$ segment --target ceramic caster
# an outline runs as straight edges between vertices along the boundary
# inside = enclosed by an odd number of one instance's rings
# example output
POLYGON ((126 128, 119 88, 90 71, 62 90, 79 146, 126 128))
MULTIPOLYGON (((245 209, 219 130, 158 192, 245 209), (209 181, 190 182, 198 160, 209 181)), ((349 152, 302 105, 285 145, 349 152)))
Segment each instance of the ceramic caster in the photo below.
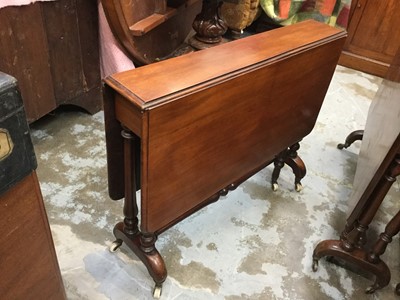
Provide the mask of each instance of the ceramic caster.
POLYGON ((272 185, 272 189, 273 191, 277 191, 279 187, 280 186, 276 183, 273 183, 272 185))
POLYGON ((318 260, 314 259, 312 264, 312 268, 313 272, 316 272, 318 269, 318 260))
POLYGON ((122 240, 119 240, 119 239, 115 241, 110 245, 109 250, 112 253, 116 252, 118 249, 122 244, 122 240))
POLYGON ((298 193, 299 192, 303 189, 303 186, 300 184, 302 183, 296 183, 295 185, 295 189, 298 193))
POLYGON ((374 284, 374 285, 371 286, 366 289, 365 292, 367 294, 372 294, 379 288, 378 286, 374 284))
POLYGON ((153 298, 155 299, 159 299, 161 297, 162 289, 162 285, 160 284, 156 284, 153 291, 153 298))

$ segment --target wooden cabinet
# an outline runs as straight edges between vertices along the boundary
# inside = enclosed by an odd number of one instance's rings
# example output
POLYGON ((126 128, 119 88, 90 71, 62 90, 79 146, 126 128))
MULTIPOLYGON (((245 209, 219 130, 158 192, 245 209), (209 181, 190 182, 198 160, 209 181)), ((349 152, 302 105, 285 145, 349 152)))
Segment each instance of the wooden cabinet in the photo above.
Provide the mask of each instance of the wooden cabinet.
POLYGON ((0 226, 1 230, 0 241, 0 265, 1 269, 0 276, 0 294, 3 299, 45 299, 64 300, 66 297, 49 226, 36 174, 34 171, 5 193, 0 195, 0 226))
POLYGON ((400 1, 396 0, 353 0, 348 30, 348 36, 343 53, 339 61, 341 65, 382 77, 385 77, 389 66, 393 59, 400 43, 400 1))
POLYGON ((62 300, 66 299, 60 271, 46 214, 38 180, 35 171, 37 164, 22 104, 22 100, 18 91, 17 81, 7 74, 0 72, 0 299, 47 299, 62 300))
POLYGON ((33 122, 63 104, 73 104, 81 107, 91 113, 95 113, 101 109, 101 85, 98 43, 98 31, 97 0, 60 0, 47 2, 36 2, 30 5, 18 6, 11 6, 0 9, 0 70, 17 78, 23 99, 28 121, 33 122))

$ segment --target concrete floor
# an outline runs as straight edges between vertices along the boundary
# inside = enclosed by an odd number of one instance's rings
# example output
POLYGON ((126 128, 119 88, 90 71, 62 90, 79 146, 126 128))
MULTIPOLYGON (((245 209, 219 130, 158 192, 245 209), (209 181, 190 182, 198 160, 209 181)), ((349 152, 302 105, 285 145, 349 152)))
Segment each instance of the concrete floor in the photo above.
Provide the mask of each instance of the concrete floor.
MULTIPOLYGON (((311 134, 302 141, 299 153, 307 167, 307 175, 302 181, 304 188, 300 193, 294 191, 293 175, 288 167, 282 170, 279 190, 273 193, 269 183, 273 166, 267 167, 244 183, 236 190, 166 231, 159 238, 157 246, 166 263, 169 275, 163 287, 162 299, 348 299, 395 299, 394 286, 400 281, 399 266, 399 240, 396 236, 383 257, 393 273, 390 285, 372 295, 365 295, 364 290, 373 282, 345 269, 321 259, 317 273, 312 271, 312 251, 320 240, 336 239, 342 230, 349 210, 348 201, 351 194, 360 141, 343 151, 336 149, 337 142, 343 142, 348 133, 364 126, 369 106, 382 79, 338 66, 315 127, 311 134)), ((153 281, 140 261, 124 245, 115 253, 108 252, 108 247, 114 240, 112 233, 113 226, 122 218, 122 201, 113 201, 108 198, 107 185, 103 113, 92 116, 76 110, 59 110, 32 125, 32 135, 38 160, 38 173, 68 299, 152 299, 153 281)), ((398 210, 400 184, 395 182, 372 226, 372 233, 381 231, 393 212, 398 210)))

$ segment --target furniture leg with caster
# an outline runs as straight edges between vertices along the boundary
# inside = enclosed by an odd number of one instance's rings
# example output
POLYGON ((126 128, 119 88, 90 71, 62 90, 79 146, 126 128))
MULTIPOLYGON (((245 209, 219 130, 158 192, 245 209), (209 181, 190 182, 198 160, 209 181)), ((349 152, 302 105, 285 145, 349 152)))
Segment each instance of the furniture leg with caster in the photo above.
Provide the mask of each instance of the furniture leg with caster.
POLYGON ((155 284, 153 291, 153 295, 156 299, 160 298, 162 290, 162 285, 167 277, 167 270, 163 259, 155 246, 156 238, 154 234, 148 234, 148 235, 138 232, 132 235, 125 232, 125 223, 121 222, 114 227, 114 236, 118 239, 110 246, 110 251, 114 251, 120 247, 124 242, 129 248, 143 263, 146 267, 155 284))
POLYGON ((110 251, 115 252, 124 242, 132 251, 144 264, 155 283, 155 287, 152 295, 156 298, 161 297, 162 285, 167 276, 165 264, 163 259, 155 247, 156 235, 149 233, 141 233, 138 227, 138 209, 136 201, 135 154, 135 138, 138 138, 128 129, 123 127, 121 134, 124 140, 124 163, 126 167, 124 173, 125 184, 124 215, 125 217, 123 222, 119 222, 114 228, 113 232, 116 239, 110 247, 110 251))
POLYGON ((300 157, 298 156, 297 151, 300 147, 300 143, 296 143, 289 147, 277 155, 274 161, 274 168, 271 181, 273 191, 277 190, 279 186, 277 181, 279 177, 282 168, 286 164, 291 168, 295 176, 295 190, 299 193, 302 189, 301 179, 306 175, 306 168, 304 163, 300 157))

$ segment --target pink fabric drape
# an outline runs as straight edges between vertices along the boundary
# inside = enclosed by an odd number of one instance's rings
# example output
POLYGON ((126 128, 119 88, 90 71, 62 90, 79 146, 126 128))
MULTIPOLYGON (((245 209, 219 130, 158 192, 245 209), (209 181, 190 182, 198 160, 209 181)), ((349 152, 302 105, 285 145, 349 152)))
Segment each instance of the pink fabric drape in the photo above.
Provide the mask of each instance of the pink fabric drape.
POLYGON ((99 31, 100 53, 100 63, 101 75, 103 79, 110 75, 119 72, 135 68, 133 63, 125 54, 122 50, 122 47, 116 39, 113 34, 110 28, 105 15, 102 5, 100 1, 98 1, 99 23, 99 31))

